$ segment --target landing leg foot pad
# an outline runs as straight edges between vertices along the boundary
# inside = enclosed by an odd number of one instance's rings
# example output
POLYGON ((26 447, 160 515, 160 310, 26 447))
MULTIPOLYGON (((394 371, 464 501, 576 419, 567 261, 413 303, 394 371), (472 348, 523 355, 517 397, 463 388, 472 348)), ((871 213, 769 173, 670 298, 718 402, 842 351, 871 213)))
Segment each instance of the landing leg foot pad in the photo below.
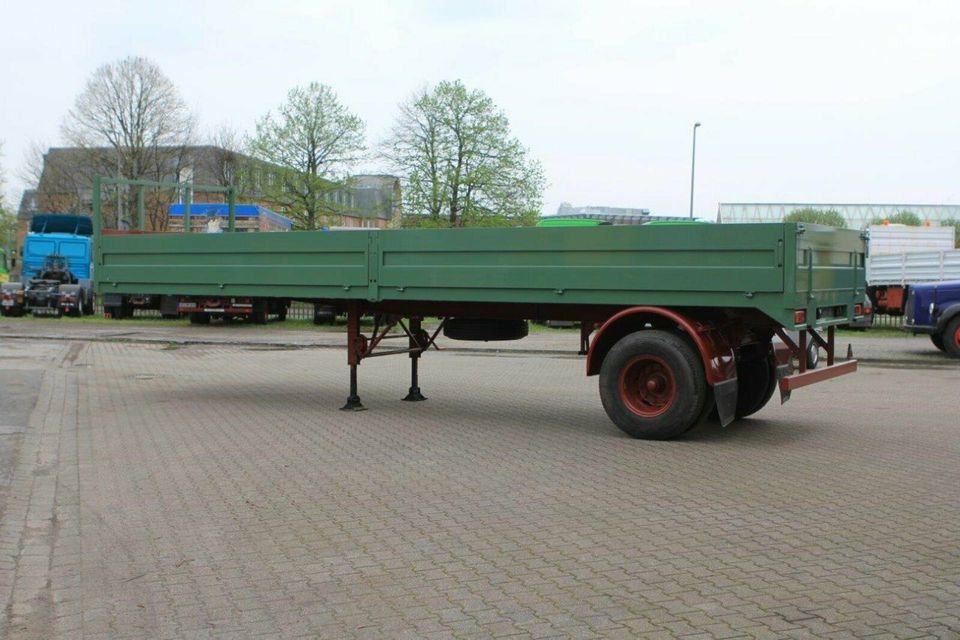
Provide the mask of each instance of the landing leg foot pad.
POLYGON ((413 402, 424 401, 428 399, 424 396, 423 396, 419 387, 413 386, 415 387, 410 387, 409 391, 407 395, 402 401, 413 402))
POLYGON ((343 411, 363 411, 367 408, 363 406, 359 397, 355 395, 353 396, 349 396, 347 400, 345 405, 339 410, 343 411))

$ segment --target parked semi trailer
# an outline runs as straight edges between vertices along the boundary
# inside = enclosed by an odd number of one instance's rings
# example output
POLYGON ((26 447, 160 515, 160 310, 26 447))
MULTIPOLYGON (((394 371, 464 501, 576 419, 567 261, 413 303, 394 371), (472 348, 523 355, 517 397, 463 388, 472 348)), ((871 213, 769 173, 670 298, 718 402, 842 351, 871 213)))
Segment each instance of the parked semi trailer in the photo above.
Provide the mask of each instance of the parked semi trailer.
POLYGON ((860 232, 794 223, 774 224, 475 229, 312 231, 268 234, 101 234, 100 179, 94 183, 94 217, 97 228, 96 285, 102 291, 293 299, 333 306, 346 312, 349 391, 344 410, 363 410, 358 390, 358 365, 374 357, 401 353, 411 360, 411 379, 406 401, 424 400, 418 381, 418 363, 442 334, 451 339, 488 340, 517 339, 526 335, 528 318, 547 317, 580 321, 587 376, 598 375, 601 403, 612 421, 631 436, 658 439, 677 437, 715 410, 722 425, 760 410, 779 387, 782 402, 797 388, 856 371, 857 360, 838 357, 833 329, 861 316, 865 282, 865 242, 860 232), (827 364, 816 370, 807 370, 806 351, 811 339, 825 351, 827 364), (774 352, 773 337, 778 336, 798 365, 796 372, 774 352), (359 320, 364 313, 375 316, 373 331, 363 331, 359 320), (388 338, 400 336, 405 344, 387 349, 388 338), (424 319, 438 318, 438 326, 427 332, 424 319), (786 333, 787 329, 800 332, 796 341, 786 333))

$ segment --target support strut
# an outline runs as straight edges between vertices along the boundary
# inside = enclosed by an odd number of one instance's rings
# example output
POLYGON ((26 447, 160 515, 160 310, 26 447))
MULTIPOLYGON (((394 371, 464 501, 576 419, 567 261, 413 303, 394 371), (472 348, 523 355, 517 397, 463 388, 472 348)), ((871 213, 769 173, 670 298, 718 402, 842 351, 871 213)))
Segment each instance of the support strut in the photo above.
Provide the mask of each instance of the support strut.
POLYGON ((409 337, 409 354, 411 366, 411 384, 407 396, 403 398, 403 401, 414 402, 423 401, 427 399, 421 392, 418 382, 418 362, 421 355, 422 351, 429 347, 428 343, 420 344, 425 337, 429 340, 421 326, 422 319, 418 317, 411 317, 408 333, 409 337))
POLYGON ((345 404, 341 409, 343 411, 362 411, 366 409, 362 404, 358 394, 357 371, 357 365, 353 363, 350 367, 350 393, 345 404))
POLYGON ((366 341, 360 333, 360 321, 361 311, 359 303, 351 301, 348 305, 347 310, 348 363, 350 367, 350 392, 345 405, 340 409, 344 411, 361 411, 366 409, 361 402, 358 392, 357 368, 366 351, 366 341))

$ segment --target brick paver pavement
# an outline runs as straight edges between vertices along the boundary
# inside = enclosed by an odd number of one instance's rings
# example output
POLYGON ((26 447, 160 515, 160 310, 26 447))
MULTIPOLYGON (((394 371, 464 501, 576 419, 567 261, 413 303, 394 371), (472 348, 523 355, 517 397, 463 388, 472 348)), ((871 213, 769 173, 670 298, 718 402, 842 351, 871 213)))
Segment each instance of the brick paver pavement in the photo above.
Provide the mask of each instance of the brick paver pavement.
POLYGON ((344 353, 330 350, 146 345, 64 342, 56 358, 35 362, 44 371, 40 398, 24 436, 0 526, 0 635, 9 638, 142 638, 285 637, 352 638, 921 637, 956 638, 960 632, 958 386, 960 370, 865 369, 855 376, 802 390, 783 408, 773 403, 756 417, 728 428, 702 427, 683 441, 660 443, 629 440, 608 421, 580 359, 561 357, 431 353, 421 368, 426 403, 404 403, 408 362, 400 357, 366 361, 361 368, 361 394, 369 412, 340 413, 345 394, 344 353))

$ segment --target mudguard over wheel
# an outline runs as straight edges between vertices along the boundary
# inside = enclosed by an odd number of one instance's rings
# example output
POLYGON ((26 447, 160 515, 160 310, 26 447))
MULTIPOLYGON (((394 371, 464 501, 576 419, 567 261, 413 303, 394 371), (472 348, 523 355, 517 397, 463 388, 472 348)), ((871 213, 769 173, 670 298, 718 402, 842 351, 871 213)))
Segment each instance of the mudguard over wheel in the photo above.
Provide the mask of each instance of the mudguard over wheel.
POLYGON ((622 430, 635 438, 662 440, 680 436, 698 421, 708 396, 708 387, 700 356, 688 342, 674 333, 658 330, 644 330, 624 336, 614 345, 606 356, 601 367, 599 385, 602 404, 609 417, 622 430))

